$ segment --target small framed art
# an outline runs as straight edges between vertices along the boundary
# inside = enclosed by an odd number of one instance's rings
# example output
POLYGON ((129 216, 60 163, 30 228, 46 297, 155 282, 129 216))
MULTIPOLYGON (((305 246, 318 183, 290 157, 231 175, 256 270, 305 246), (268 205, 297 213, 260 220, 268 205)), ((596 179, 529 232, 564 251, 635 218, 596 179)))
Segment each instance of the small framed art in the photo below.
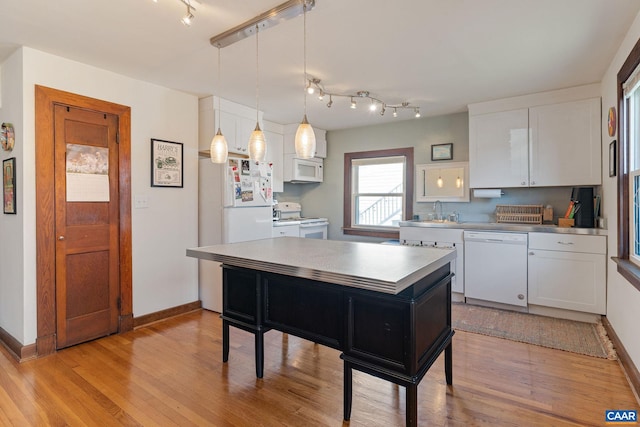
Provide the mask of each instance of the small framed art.
POLYGON ((170 187, 183 188, 183 144, 174 142, 156 139, 151 139, 151 187, 170 187))
POLYGON ((609 144, 609 177, 615 177, 617 172, 617 142, 618 141, 614 140, 609 144))
POLYGON ((431 161, 448 160, 453 160, 453 143, 447 143, 445 144, 439 144, 431 145, 431 161))
POLYGON ((16 158, 15 158, 10 158, 3 161, 3 212, 6 214, 17 214, 16 207, 16 158))

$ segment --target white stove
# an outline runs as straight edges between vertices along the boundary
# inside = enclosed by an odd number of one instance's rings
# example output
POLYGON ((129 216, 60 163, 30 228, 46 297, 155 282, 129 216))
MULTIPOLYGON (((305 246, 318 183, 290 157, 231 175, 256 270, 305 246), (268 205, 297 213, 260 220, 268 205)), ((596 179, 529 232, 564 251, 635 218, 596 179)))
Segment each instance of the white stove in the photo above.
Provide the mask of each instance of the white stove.
POLYGON ((302 209, 300 204, 295 202, 284 202, 273 205, 273 227, 299 225, 299 237, 322 239, 327 239, 327 231, 329 222, 327 218, 311 217, 305 217, 301 216, 302 209))

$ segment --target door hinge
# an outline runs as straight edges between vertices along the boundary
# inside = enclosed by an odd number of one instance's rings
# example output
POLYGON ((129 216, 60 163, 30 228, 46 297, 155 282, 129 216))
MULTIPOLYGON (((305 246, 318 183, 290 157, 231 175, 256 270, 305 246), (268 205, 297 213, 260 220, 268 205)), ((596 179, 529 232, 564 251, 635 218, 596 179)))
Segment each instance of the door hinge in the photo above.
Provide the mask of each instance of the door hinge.
POLYGON ((117 299, 117 307, 120 311, 121 307, 121 299, 119 296, 117 299))
POLYGON ((116 135, 116 143, 119 144, 119 132, 117 132, 116 135))

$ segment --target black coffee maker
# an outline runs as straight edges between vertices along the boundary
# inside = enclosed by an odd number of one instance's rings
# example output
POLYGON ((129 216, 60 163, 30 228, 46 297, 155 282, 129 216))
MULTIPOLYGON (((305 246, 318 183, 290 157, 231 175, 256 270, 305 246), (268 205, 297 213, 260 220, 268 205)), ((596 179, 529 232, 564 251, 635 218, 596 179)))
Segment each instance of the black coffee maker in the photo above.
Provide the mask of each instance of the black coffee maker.
POLYGON ((574 203, 575 208, 574 221, 574 227, 587 228, 594 228, 595 224, 594 211, 594 191, 593 187, 573 187, 571 199, 574 203))

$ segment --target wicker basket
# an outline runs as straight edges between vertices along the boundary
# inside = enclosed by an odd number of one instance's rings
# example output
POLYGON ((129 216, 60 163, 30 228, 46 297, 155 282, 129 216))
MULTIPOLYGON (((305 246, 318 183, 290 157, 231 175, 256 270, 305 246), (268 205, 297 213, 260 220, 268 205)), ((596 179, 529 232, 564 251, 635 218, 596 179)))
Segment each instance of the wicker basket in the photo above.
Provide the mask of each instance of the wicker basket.
POLYGON ((496 205, 496 218, 498 223, 512 223, 535 224, 542 224, 543 216, 543 205, 496 205))

